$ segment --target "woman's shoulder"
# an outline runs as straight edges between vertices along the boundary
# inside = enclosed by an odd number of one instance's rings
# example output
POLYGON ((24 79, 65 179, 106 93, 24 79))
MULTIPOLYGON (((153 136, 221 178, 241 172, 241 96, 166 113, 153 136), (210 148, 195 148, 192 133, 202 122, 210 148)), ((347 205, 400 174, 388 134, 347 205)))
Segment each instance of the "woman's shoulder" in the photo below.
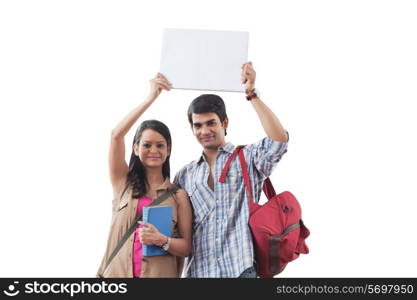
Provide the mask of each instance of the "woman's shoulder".
POLYGON ((188 195, 186 191, 184 189, 178 188, 175 193, 175 197, 179 205, 181 202, 188 201, 189 201, 188 195))
POLYGON ((171 182, 169 178, 164 182, 164 183, 162 187, 168 191, 169 190, 171 190, 177 196, 184 196, 184 195, 188 197, 187 192, 174 183, 171 182))
POLYGON ((188 198, 188 194, 187 194, 186 190, 179 188, 178 189, 176 193, 180 195, 185 198, 188 198))

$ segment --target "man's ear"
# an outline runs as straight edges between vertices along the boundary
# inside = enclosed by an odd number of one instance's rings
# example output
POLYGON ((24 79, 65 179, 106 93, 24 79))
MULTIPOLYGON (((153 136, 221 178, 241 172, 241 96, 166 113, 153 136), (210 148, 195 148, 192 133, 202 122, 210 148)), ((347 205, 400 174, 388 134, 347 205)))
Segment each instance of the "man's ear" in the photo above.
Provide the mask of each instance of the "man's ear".
POLYGON ((227 117, 223 120, 222 124, 224 128, 225 134, 224 134, 226 137, 227 133, 228 123, 228 119, 227 117))
POLYGON ((226 130, 228 127, 228 118, 226 117, 223 121, 223 126, 226 130))

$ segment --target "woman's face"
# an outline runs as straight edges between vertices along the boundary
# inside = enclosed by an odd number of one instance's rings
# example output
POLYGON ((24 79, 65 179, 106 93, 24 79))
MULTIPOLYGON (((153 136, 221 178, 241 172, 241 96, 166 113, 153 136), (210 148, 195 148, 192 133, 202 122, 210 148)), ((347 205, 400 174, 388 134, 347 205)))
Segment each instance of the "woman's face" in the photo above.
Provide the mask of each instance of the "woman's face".
POLYGON ((143 165, 147 168, 161 168, 163 164, 169 155, 170 154, 170 150, 164 137, 159 133, 151 129, 145 129, 142 133, 139 143, 134 145, 134 151, 141 161, 143 165))

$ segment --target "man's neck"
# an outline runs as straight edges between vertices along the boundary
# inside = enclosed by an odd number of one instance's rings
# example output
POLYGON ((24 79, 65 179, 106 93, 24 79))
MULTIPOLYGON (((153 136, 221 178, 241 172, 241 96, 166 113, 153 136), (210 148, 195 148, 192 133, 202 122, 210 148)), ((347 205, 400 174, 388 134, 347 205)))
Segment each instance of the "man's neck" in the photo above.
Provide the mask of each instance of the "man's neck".
POLYGON ((211 166, 214 162, 216 158, 218 151, 219 148, 224 146, 226 143, 224 142, 216 148, 204 148, 203 152, 206 159, 211 166))

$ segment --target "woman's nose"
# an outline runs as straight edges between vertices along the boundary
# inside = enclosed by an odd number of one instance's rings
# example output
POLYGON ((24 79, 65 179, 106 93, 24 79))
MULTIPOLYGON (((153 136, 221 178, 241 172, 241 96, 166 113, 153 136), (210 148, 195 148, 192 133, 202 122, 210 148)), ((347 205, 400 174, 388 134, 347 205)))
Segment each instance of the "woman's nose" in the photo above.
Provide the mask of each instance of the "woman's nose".
POLYGON ((158 150, 157 146, 152 146, 150 150, 150 152, 154 153, 158 152, 158 150))

